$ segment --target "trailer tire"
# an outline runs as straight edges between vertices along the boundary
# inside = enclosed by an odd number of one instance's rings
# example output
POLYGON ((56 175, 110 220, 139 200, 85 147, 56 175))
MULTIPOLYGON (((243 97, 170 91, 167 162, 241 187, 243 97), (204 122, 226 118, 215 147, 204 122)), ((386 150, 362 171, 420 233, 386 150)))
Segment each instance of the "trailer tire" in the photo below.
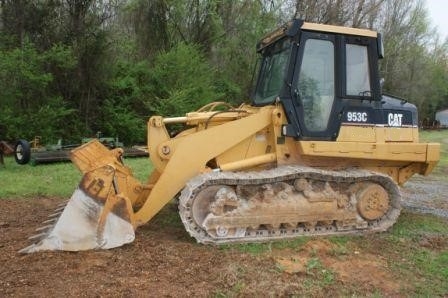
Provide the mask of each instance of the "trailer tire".
POLYGON ((16 163, 22 165, 27 164, 30 160, 31 154, 31 150, 30 143, 25 140, 21 139, 17 141, 17 142, 14 149, 14 155, 16 163))

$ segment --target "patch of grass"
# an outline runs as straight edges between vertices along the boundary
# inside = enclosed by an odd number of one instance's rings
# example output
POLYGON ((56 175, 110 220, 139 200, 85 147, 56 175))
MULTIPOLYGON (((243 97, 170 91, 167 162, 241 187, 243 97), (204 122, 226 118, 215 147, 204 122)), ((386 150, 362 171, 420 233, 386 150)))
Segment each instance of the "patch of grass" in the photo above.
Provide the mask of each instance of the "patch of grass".
POLYGON ((280 241, 273 242, 272 247, 272 248, 279 249, 284 249, 286 248, 293 249, 297 250, 298 249, 305 244, 311 239, 311 237, 303 236, 301 237, 299 237, 288 240, 280 241))
POLYGON ((81 175, 77 169, 70 163, 58 163, 35 166, 27 165, 17 165, 12 157, 7 157, 5 160, 5 166, 0 169, 0 198, 19 198, 23 197, 28 198, 40 196, 46 196, 69 197, 80 181, 81 175))
POLYGON ((330 250, 330 255, 334 256, 335 257, 345 256, 348 255, 349 251, 349 249, 344 245, 338 245, 336 246, 330 250))
POLYGON ((245 283, 241 281, 238 281, 232 288, 232 292, 236 293, 240 293, 245 287, 245 283))
POLYGON ((172 201, 171 201, 152 219, 151 220, 151 224, 154 226, 164 227, 183 228, 184 227, 179 215, 178 210, 178 206, 176 202, 172 201))
POLYGON ((251 243, 235 244, 223 245, 219 246, 220 249, 225 250, 230 250, 235 249, 241 252, 249 253, 253 255, 258 255, 270 252, 274 249, 293 249, 297 250, 308 241, 311 237, 302 236, 304 237, 299 237, 287 240, 283 240, 261 243, 251 243))
POLYGON ((440 218, 433 216, 424 215, 406 212, 402 212, 400 216, 399 221, 394 225, 390 231, 390 234, 394 240, 401 239, 417 240, 421 235, 425 235, 429 233, 433 234, 435 233, 443 235, 448 235, 448 227, 447 222, 440 218))
POLYGON ((134 175, 137 179, 143 183, 147 183, 146 182, 153 169, 153 166, 149 158, 144 157, 142 158, 126 158, 124 161, 125 165, 129 166, 132 170, 134 175))
POLYGON ((214 297, 217 298, 224 298, 228 297, 225 293, 220 290, 216 290, 214 294, 214 297))
POLYGON ((382 246, 381 254, 387 259, 390 267, 400 280, 409 280, 408 285, 413 286, 414 294, 418 296, 442 296, 448 293, 448 220, 433 216, 416 214, 404 212, 388 234, 375 236, 379 243, 370 246, 374 248, 380 245, 382 246), (427 240, 436 239, 435 244, 427 240))
POLYGON ((348 254, 350 250, 347 246, 351 243, 350 242, 355 236, 337 236, 332 237, 328 237, 328 240, 335 245, 330 251, 330 255, 337 257, 344 256, 348 254))
MULTIPOLYGON (((235 249, 241 252, 248 253, 255 255, 260 255, 265 253, 270 252, 274 249, 290 249, 294 250, 299 251, 303 245, 307 243, 311 239, 314 237, 303 236, 299 236, 299 237, 286 240, 282 240, 262 243, 251 243, 235 244, 221 245, 218 247, 222 250, 230 250, 235 249)), ((336 237, 329 237, 328 239, 332 242, 336 244, 336 248, 334 250, 335 255, 342 255, 347 254, 348 248, 347 250, 346 244, 352 239, 348 236, 338 236, 336 237)))
POLYGON ((244 281, 247 273, 245 268, 236 264, 231 264, 227 269, 223 271, 221 278, 222 278, 222 285, 227 289, 219 289, 215 290, 214 297, 235 297, 239 296, 243 292, 246 287, 246 285, 244 281))
POLYGON ((448 252, 439 252, 418 248, 408 254, 409 263, 402 266, 401 271, 407 275, 409 275, 409 279, 415 286, 415 293, 418 295, 430 297, 439 296, 445 296, 448 292, 448 252))
POLYGON ((259 255, 268 252, 272 250, 272 243, 270 242, 268 243, 252 243, 232 244, 220 245, 219 248, 221 250, 231 250, 235 249, 241 252, 248 253, 254 255, 259 255))
POLYGON ((309 259, 306 265, 306 273, 307 277, 304 282, 305 288, 317 288, 321 289, 331 285, 335 282, 335 276, 334 272, 330 269, 324 267, 322 263, 318 257, 314 257, 309 259))
MULTIPOLYGON (((29 198, 43 196, 52 197, 50 196, 69 198, 81 179, 81 174, 75 166, 71 162, 44 164, 35 166, 29 165, 19 165, 15 162, 13 157, 5 157, 5 166, 0 166, 0 198, 29 198)), ((125 160, 125 164, 131 167, 135 175, 140 181, 145 182, 152 168, 152 166, 148 158, 130 158, 125 160)))
POLYGON ((330 236, 326 238, 331 242, 335 244, 344 246, 352 240, 354 236, 348 236, 342 235, 344 236, 330 236))

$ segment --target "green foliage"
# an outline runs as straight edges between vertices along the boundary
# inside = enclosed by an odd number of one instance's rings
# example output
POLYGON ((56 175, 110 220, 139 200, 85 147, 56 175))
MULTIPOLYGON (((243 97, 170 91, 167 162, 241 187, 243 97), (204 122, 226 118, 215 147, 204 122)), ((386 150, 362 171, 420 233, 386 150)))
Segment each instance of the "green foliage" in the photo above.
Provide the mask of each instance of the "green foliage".
MULTIPOLYGON (((216 28, 217 31, 213 41, 217 45, 211 48, 211 60, 218 70, 220 81, 219 86, 221 87, 227 101, 237 104, 248 101, 253 83, 253 74, 257 57, 255 47, 258 41, 268 32, 272 30, 277 26, 279 22, 284 22, 288 20, 287 18, 279 20, 279 16, 275 12, 271 11, 260 2, 256 1, 250 2, 236 1, 219 3, 216 13, 218 17, 216 28), (239 17, 235 18, 230 15, 238 13, 239 17)), ((273 1, 271 4, 275 5, 273 1)))
POLYGON ((309 241, 310 237, 305 236, 299 237, 287 240, 276 241, 264 243, 248 243, 232 245, 223 245, 219 248, 225 250, 230 250, 235 249, 239 251, 249 253, 255 255, 264 254, 262 253, 270 252, 274 249, 292 249, 297 250, 307 242, 309 241))
POLYGON ((114 68, 113 76, 108 84, 108 95, 103 104, 102 109, 101 128, 104 133, 118 136, 126 143, 142 142, 145 137, 146 126, 145 122, 148 117, 154 114, 169 116, 181 115, 187 112, 197 109, 211 101, 219 99, 222 95, 217 92, 214 83, 215 72, 202 55, 197 46, 180 43, 167 52, 159 53, 151 66, 146 60, 133 63, 121 60, 114 68))
POLYGON ((6 128, 1 137, 6 139, 25 138, 29 139, 38 134, 50 139, 64 136, 65 126, 70 123, 75 110, 68 107, 66 102, 54 92, 52 84, 54 76, 49 71, 56 63, 60 69, 66 69, 73 66, 73 60, 70 52, 67 48, 56 45, 43 53, 39 53, 33 44, 29 42, 25 42, 22 48, 0 51, 0 90, 0 101, 3 107, 0 117, 0 123, 6 128))
POLYGON ((113 2, 83 1, 4 1, 0 14, 3 25, 0 29, 0 113, 1 138, 12 139, 20 137, 28 138, 41 133, 45 139, 62 138, 73 141, 101 130, 106 135, 117 136, 126 143, 143 142, 146 134, 145 121, 150 115, 176 116, 192 111, 213 100, 222 100, 237 105, 248 100, 251 91, 254 66, 256 59, 255 45, 264 34, 290 19, 295 14, 306 19, 331 23, 375 28, 384 33, 386 57, 381 65, 381 74, 386 78, 385 91, 407 98, 418 106, 420 119, 433 118, 436 110, 448 107, 448 42, 441 43, 430 27, 426 11, 419 0, 369 1, 351 4, 330 5, 322 1, 307 0, 302 2, 266 1, 126 0, 113 2))
POLYGON ((168 52, 160 54, 156 57, 154 65, 151 71, 151 83, 152 89, 149 94, 148 107, 154 113, 166 116, 175 115, 181 115, 187 112, 195 110, 214 100, 219 100, 222 95, 217 93, 214 84, 214 70, 206 61, 197 46, 180 43, 168 52))
POLYGON ((103 105, 102 111, 103 121, 101 126, 105 135, 114 136, 119 137, 122 142, 129 144, 141 143, 145 138, 145 121, 134 112, 134 111, 123 105, 123 103, 119 104, 111 100, 106 100, 103 105))
POLYGON ((117 136, 126 144, 142 143, 145 139, 146 131, 145 119, 149 116, 148 110, 145 106, 145 100, 148 96, 149 92, 150 67, 148 63, 144 61, 133 63, 121 60, 112 68, 113 72, 107 86, 107 97, 104 101, 101 111, 101 117, 98 126, 105 135, 117 136))
POLYGON ((31 105, 35 105, 35 101, 39 101, 45 95, 45 91, 48 85, 53 80, 52 75, 44 71, 44 56, 39 54, 33 44, 29 42, 25 42, 21 48, 17 48, 10 50, 4 50, 0 52, 0 82, 2 91, 0 101, 14 107, 20 107, 26 109, 31 105))
POLYGON ((313 276, 312 277, 312 279, 306 280, 312 284, 320 285, 318 286, 323 287, 333 284, 335 280, 334 272, 332 270, 325 268, 319 258, 315 257, 309 259, 306 265, 306 269, 307 275, 313 276))
POLYGON ((57 140, 57 139, 65 136, 66 126, 72 122, 71 119, 75 112, 75 110, 65 106, 66 103, 60 98, 50 98, 45 104, 38 107, 36 111, 30 115, 29 119, 22 123, 21 127, 25 127, 32 128, 31 134, 25 135, 21 134, 29 139, 33 138, 32 132, 34 135, 45 136, 45 140, 57 140))
POLYGON ((76 65, 78 61, 74 55, 71 47, 61 44, 55 44, 49 50, 42 52, 45 59, 45 68, 51 71, 56 72, 56 70, 65 71, 73 69, 76 65))

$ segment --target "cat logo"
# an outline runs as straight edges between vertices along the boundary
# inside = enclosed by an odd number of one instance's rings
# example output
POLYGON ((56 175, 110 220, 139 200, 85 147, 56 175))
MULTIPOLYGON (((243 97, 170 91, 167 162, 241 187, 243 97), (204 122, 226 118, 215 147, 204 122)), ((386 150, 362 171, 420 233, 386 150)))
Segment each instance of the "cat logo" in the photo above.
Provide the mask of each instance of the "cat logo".
POLYGON ((402 126, 402 120, 403 114, 397 113, 389 113, 388 116, 388 125, 391 126, 397 127, 398 126, 402 126))

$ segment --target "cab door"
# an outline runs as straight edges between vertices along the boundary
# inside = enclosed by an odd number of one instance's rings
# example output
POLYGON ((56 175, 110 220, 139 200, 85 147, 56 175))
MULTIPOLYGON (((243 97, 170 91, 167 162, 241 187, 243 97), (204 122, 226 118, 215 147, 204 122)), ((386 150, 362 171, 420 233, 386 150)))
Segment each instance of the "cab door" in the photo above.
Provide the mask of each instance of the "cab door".
POLYGON ((337 135, 340 124, 337 115, 333 112, 334 108, 337 88, 335 75, 336 71, 336 39, 334 34, 328 34, 309 32, 304 31, 301 35, 299 46, 298 57, 292 82, 294 90, 294 98, 301 134, 299 138, 308 139, 334 139, 337 135))

